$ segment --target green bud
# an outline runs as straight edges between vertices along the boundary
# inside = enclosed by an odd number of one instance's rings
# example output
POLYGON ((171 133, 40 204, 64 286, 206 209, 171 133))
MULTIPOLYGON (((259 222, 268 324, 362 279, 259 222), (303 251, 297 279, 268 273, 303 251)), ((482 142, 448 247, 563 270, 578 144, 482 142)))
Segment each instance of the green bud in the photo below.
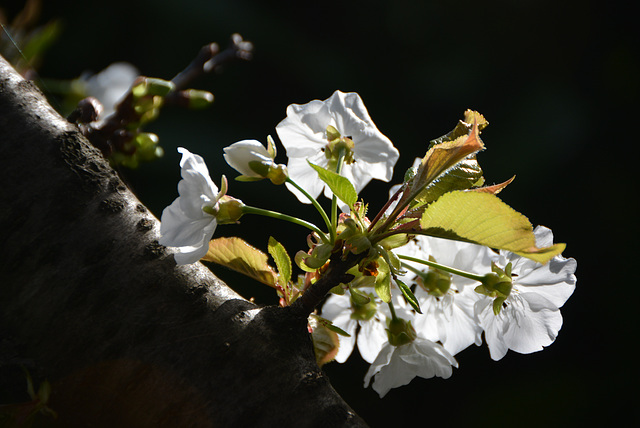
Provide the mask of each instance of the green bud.
POLYGON ((377 312, 378 305, 372 297, 372 295, 364 294, 355 288, 351 286, 349 288, 350 291, 351 313, 350 317, 355 320, 366 321, 372 319, 377 312))
POLYGON ((242 201, 232 197, 225 195, 220 198, 218 202, 218 212, 216 215, 216 219, 219 224, 228 224, 237 223, 244 213, 243 209, 245 205, 242 201))
POLYGON ((146 83, 147 87, 146 90, 146 94, 151 95, 163 97, 175 89, 175 85, 172 82, 157 78, 146 78, 146 83))
POLYGON ((269 169, 267 176, 273 184, 278 185, 284 184, 287 180, 289 176, 287 166, 283 164, 279 164, 275 165, 272 164, 269 169))
POLYGON ((214 102, 214 95, 208 91, 192 89, 187 89, 189 90, 182 91, 188 99, 188 108, 197 110, 207 108, 214 102))
POLYGON ((400 318, 392 318, 387 321, 388 325, 387 332, 390 344, 397 347, 410 343, 416 339, 417 334, 410 321, 406 321, 400 318))
MULTIPOLYGON (((421 287, 431 295, 435 297, 441 297, 449 291, 451 284, 451 274, 441 270, 431 267, 427 271, 419 274, 417 282, 421 287)), ((429 256, 429 261, 436 262, 435 258, 433 256, 429 256)))
POLYGON ((150 146, 155 146, 159 141, 158 135, 151 133, 140 133, 135 136, 134 141, 137 148, 142 148, 150 146))
POLYGON ((159 147, 157 146, 159 139, 157 135, 152 133, 138 133, 134 138, 134 144, 136 148, 136 153, 142 161, 151 161, 163 155, 163 152, 161 148, 159 153, 158 151, 159 147), (157 155, 160 153, 160 156, 157 155))
POLYGON ((512 290, 513 286, 511 275, 512 266, 510 262, 503 271, 494 263, 492 263, 492 272, 485 275, 482 280, 480 285, 475 288, 475 291, 481 294, 486 295, 495 299, 493 305, 493 310, 496 315, 499 314, 503 304, 509 296, 512 290))
POLYGON ((147 79, 142 78, 139 82, 132 86, 131 91, 135 99, 136 98, 141 98, 147 95, 148 93, 148 86, 146 80, 147 79))
POLYGON ((351 286, 349 288, 351 295, 351 299, 352 305, 359 306, 363 306, 369 304, 372 300, 370 296, 361 293, 356 289, 351 286))

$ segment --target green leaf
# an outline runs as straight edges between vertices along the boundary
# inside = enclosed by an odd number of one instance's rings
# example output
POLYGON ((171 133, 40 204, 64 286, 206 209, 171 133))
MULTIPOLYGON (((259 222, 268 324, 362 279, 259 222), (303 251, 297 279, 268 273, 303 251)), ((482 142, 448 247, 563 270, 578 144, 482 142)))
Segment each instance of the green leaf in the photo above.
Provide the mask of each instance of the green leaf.
MULTIPOLYGON (((443 194, 450 191, 457 190, 465 190, 475 186, 482 185, 484 180, 482 170, 474 155, 470 156, 461 161, 451 168, 445 171, 437 180, 426 187, 416 198, 418 204, 411 206, 414 208, 431 203, 443 194)), ((488 123, 484 117, 480 113, 470 110, 466 110, 464 114, 464 120, 460 120, 454 129, 445 135, 431 141, 429 149, 440 144, 451 142, 467 137, 470 133, 474 131, 474 123, 477 124, 478 133, 486 127, 488 123)))
POLYGON ((564 250, 566 244, 557 244, 544 248, 537 248, 532 226, 527 218, 510 207, 493 194, 467 191, 453 191, 445 194, 426 208, 419 223, 425 234, 440 237, 465 241, 487 246, 493 248, 507 250, 541 263, 545 263, 564 250))
POLYGON ((421 194, 425 188, 447 171, 463 161, 467 157, 476 153, 485 147, 479 137, 479 129, 477 124, 474 124, 470 132, 459 137, 452 141, 444 141, 430 147, 417 170, 411 186, 410 194, 412 198, 421 194))
POLYGON ((458 122, 453 130, 446 134, 436 139, 430 141, 429 149, 436 144, 440 144, 444 142, 453 141, 462 136, 469 134, 473 127, 473 124, 476 123, 480 132, 489 124, 482 114, 469 109, 464 112, 464 118, 458 122))
POLYGON ((313 165, 310 161, 309 164, 318 174, 320 179, 327 184, 335 196, 352 208, 357 201, 358 195, 352 183, 345 177, 317 165, 313 165))
POLYGON ((386 303, 391 302, 391 292, 390 288, 391 282, 390 269, 387 263, 383 257, 379 257, 377 261, 378 263, 378 273, 376 277, 375 290, 378 296, 386 303))
POLYGON ((439 179, 427 186, 414 200, 418 203, 411 208, 417 208, 423 205, 426 205, 436 200, 445 193, 456 190, 466 190, 483 182, 483 172, 479 164, 474 156, 463 160, 440 176, 439 179))
POLYGON ((272 237, 270 237, 268 244, 268 252, 273 258, 276 264, 277 270, 278 270, 282 286, 286 286, 290 282, 292 273, 292 267, 291 260, 288 255, 283 245, 281 244, 272 237))
POLYGON ((268 263, 268 255, 250 245, 242 239, 235 237, 222 237, 210 241, 209 246, 209 250, 202 260, 212 262, 226 267, 230 269, 243 274, 271 287, 275 287, 277 281, 277 277, 276 273, 268 263))
POLYGON ((401 281, 396 278, 395 281, 398 285, 403 295, 407 301, 413 308, 418 313, 422 314, 419 303, 417 299, 409 287, 401 281))

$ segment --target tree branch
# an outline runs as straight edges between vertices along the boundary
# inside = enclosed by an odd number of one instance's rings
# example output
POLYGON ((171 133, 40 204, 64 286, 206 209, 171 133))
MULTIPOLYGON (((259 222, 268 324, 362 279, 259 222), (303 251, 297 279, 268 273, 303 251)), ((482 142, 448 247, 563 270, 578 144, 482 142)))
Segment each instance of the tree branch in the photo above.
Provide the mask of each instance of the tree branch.
MULTIPOLYGON (((199 263, 178 268, 170 251, 158 244, 159 223, 119 179, 99 151, 90 145, 77 129, 57 114, 33 84, 24 80, 0 56, 0 216, 0 261, 0 344, 9 341, 33 362, 34 370, 53 384, 49 405, 58 415, 57 426, 161 427, 174 426, 365 426, 364 422, 344 403, 316 364, 305 320, 289 308, 259 307, 241 298, 199 263)), ((16 369, 0 348, 0 374, 16 369)))

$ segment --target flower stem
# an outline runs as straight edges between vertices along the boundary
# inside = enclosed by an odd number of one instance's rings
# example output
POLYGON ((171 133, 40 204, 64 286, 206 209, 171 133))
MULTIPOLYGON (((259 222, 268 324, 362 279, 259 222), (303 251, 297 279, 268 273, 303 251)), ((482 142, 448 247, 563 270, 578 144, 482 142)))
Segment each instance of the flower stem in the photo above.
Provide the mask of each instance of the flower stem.
POLYGON ((390 310, 393 321, 397 319, 397 317, 394 306, 391 300, 389 303, 388 301, 388 306, 390 310))
POLYGON ((418 263, 426 265, 431 267, 437 269, 453 274, 457 275, 477 281, 482 282, 484 278, 484 275, 478 275, 447 266, 434 262, 403 255, 398 254, 397 256, 401 259, 418 263))
POLYGON ((326 234, 313 224, 304 220, 291 216, 277 212, 245 205, 242 209, 244 214, 251 214, 260 215, 268 217, 274 218, 286 221, 305 227, 317 233, 320 237, 325 243, 329 243, 329 239, 327 238, 326 234))
MULTIPOLYGON (((330 229, 332 237, 335 241, 334 235, 337 229, 338 216, 337 211, 337 198, 334 194, 332 198, 331 213, 332 214, 331 221, 331 225, 330 229)), ((338 160, 336 168, 336 174, 340 175, 346 154, 346 148, 341 148, 339 152, 338 160)))
POLYGON ((327 228, 331 231, 331 222, 328 216, 325 211, 317 201, 317 200, 310 195, 306 190, 301 187, 296 183, 289 177, 286 181, 296 188, 298 190, 309 200, 319 213, 324 221, 327 228))

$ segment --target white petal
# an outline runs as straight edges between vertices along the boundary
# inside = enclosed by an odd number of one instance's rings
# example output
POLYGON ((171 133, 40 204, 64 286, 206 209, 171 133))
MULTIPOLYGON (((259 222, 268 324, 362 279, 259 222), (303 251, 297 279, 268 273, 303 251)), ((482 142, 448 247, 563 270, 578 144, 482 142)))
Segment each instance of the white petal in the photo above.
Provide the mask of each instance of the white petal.
POLYGON ((223 156, 227 163, 243 175, 251 177, 263 177, 256 173, 250 168, 249 163, 253 161, 264 162, 273 162, 266 148, 258 140, 242 140, 222 149, 224 152, 223 156))
MULTIPOLYGON (((319 179, 318 174, 308 163, 307 159, 314 164, 325 167, 326 165, 326 159, 320 151, 313 156, 306 158, 290 158, 289 163, 287 167, 290 178, 314 198, 319 196, 325 187, 325 184, 319 179)), ((307 197, 290 184, 286 183, 287 189, 291 191, 302 203, 311 203, 307 197)))
POLYGON ((378 355, 385 344, 388 343, 388 336, 386 330, 386 325, 383 318, 378 315, 370 320, 368 321, 359 321, 361 328, 358 334, 357 344, 360 354, 365 361, 372 363, 378 355))
MULTIPOLYGON (((355 163, 343 166, 343 175, 351 181, 358 192, 373 178, 389 181, 399 154, 388 138, 376 128, 358 94, 336 91, 330 98, 324 101, 315 100, 303 105, 293 104, 287 108, 287 117, 277 125, 276 129, 289 159, 288 169, 291 178, 316 198, 322 191, 315 192, 317 185, 313 186, 302 178, 309 175, 302 173, 303 166, 295 166, 296 160, 317 159, 319 155, 324 156, 322 151, 327 144, 326 129, 328 125, 334 126, 342 135, 351 137, 354 143, 354 157, 355 163), (297 180, 304 180, 304 184, 297 180)), ((288 187, 301 200, 299 193, 288 187)), ((330 191, 325 191, 325 196, 332 197, 330 191)), ((320 182, 320 190, 326 186, 320 182)), ((320 181, 316 176, 314 181, 320 181)))

